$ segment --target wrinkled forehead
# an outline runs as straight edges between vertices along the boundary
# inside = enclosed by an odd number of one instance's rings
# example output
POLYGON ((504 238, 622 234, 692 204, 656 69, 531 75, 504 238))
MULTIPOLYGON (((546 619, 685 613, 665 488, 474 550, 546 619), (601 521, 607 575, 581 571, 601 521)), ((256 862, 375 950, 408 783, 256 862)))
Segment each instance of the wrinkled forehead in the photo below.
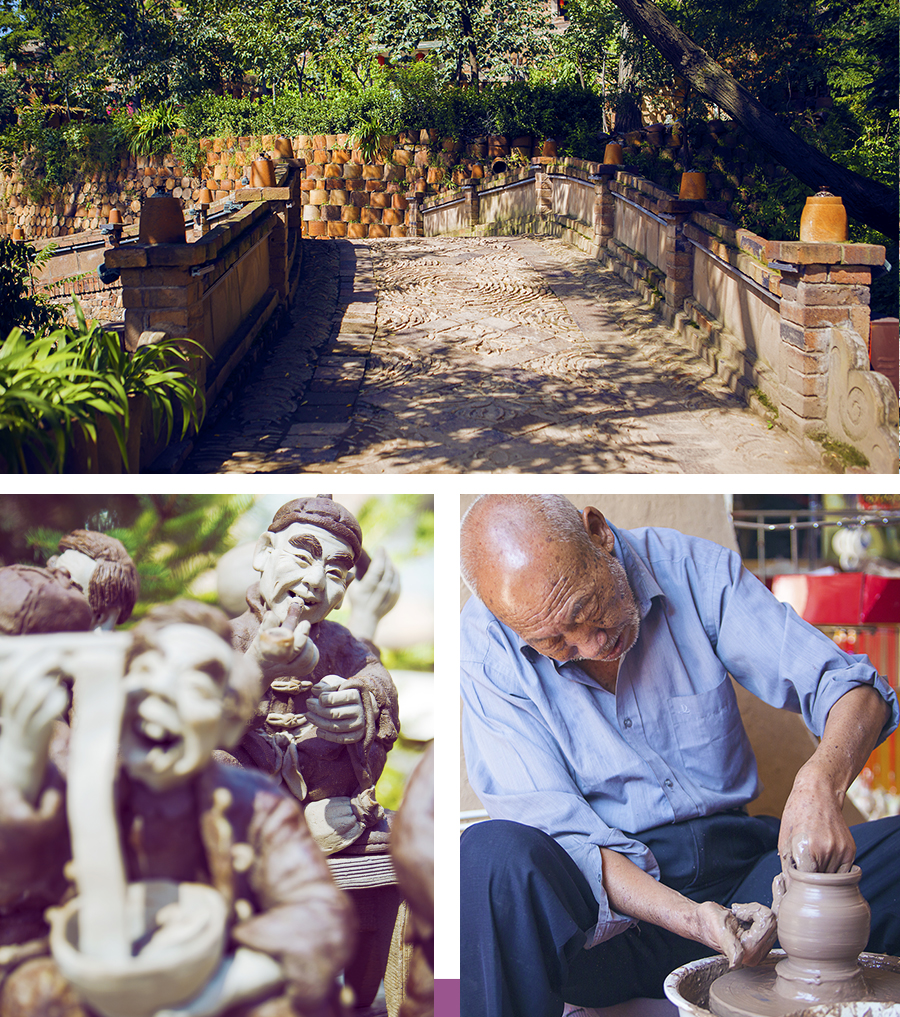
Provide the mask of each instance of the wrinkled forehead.
POLYGON ((198 669, 207 670, 220 681, 224 681, 230 671, 235 659, 232 647, 210 629, 200 625, 177 623, 158 628, 148 639, 132 662, 130 670, 134 670, 134 661, 141 661, 141 667, 152 666, 154 661, 176 666, 178 670, 185 672, 198 669))
POLYGON ((273 548, 280 552, 295 553, 299 550, 305 550, 316 558, 327 560, 338 555, 346 555, 353 559, 353 553, 350 546, 329 531, 321 527, 303 523, 293 523, 284 530, 271 534, 273 548))

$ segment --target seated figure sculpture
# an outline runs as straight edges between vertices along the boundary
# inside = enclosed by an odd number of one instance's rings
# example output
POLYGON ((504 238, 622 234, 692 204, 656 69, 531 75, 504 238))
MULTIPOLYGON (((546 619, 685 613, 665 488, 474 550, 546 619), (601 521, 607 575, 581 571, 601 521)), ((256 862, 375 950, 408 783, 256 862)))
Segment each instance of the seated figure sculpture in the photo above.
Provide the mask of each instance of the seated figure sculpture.
MULTIPOLYGON (((147 1011, 157 1017, 252 1017, 261 998, 266 1014, 332 1017, 338 1013, 336 977, 353 945, 350 903, 332 881, 324 858, 309 834, 298 803, 261 774, 216 762, 213 749, 239 740, 259 698, 259 676, 251 660, 233 652, 229 620, 217 610, 191 601, 156 608, 129 634, 66 636, 69 641, 93 639, 107 666, 115 642, 124 695, 117 755, 112 843, 121 845, 121 862, 128 884, 156 880, 210 885, 221 895, 227 917, 224 955, 204 987, 189 999, 147 1011)), ((64 806, 65 783, 46 756, 47 729, 64 700, 57 680, 71 650, 54 635, 35 654, 19 653, 17 669, 0 674, 3 725, 0 740, 0 906, 16 897, 57 904, 70 849, 64 806)), ((8 975, 0 991, 0 1017, 49 1012, 91 1017, 91 1005, 72 1002, 72 992, 49 957, 26 960, 8 975)), ((74 818, 70 815, 75 871, 82 900, 92 892, 81 879, 74 818)), ((76 674, 74 745, 83 715, 76 674)), ((72 757, 68 793, 75 794, 76 762, 72 757)), ((127 956, 140 954, 140 943, 128 943, 127 956)), ((103 873, 101 895, 113 878, 103 873)))
POLYGON ((63 537, 59 544, 59 554, 50 558, 45 568, 26 565, 12 565, 0 568, 0 634, 11 635, 46 632, 85 631, 96 628, 111 629, 129 618, 137 598, 139 587, 137 571, 123 544, 115 538, 96 531, 76 530, 63 537))
POLYGON ((362 531, 353 515, 326 495, 293 500, 280 508, 257 544, 253 565, 261 579, 247 591, 248 610, 232 624, 234 645, 249 654, 260 667, 267 692, 251 725, 232 757, 242 765, 259 769, 281 780, 304 807, 306 819, 316 841, 327 855, 355 845, 362 850, 385 850, 387 833, 385 815, 374 796, 374 787, 399 730, 396 690, 373 645, 355 638, 345 627, 325 619, 341 603, 362 553, 362 531))

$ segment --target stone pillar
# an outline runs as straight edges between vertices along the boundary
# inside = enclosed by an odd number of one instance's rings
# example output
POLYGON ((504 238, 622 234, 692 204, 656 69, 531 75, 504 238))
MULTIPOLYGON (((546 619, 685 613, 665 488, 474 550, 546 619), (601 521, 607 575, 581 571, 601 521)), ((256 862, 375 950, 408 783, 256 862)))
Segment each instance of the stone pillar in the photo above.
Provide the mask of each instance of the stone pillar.
POLYGON ((464 200, 465 212, 469 227, 472 228, 478 225, 480 221, 479 197, 475 184, 467 184, 462 187, 464 200))
POLYGON ((831 328, 835 327, 855 332, 867 347, 869 334, 869 289, 873 267, 884 265, 885 248, 877 245, 774 241, 767 244, 769 267, 781 271, 781 347, 777 373, 779 383, 781 412, 789 418, 787 423, 800 433, 809 434, 822 432, 826 415, 831 328))
POLYGON ((548 173, 537 171, 535 175, 536 207, 538 216, 542 218, 546 218, 552 215, 553 205, 552 180, 548 173))
POLYGON ((595 184, 593 215, 593 226, 595 242, 601 247, 606 247, 615 234, 615 201, 609 184, 613 174, 607 171, 616 169, 612 167, 599 166, 599 172, 592 174, 595 184))
POLYGON ((417 192, 412 191, 407 194, 408 207, 406 211, 406 222, 409 236, 422 237, 425 235, 424 230, 424 221, 421 197, 417 192))
POLYGON ((682 310, 685 299, 692 295, 693 287, 692 269, 693 265, 693 254, 689 243, 684 234, 684 226, 690 219, 690 215, 695 208, 702 207, 702 203, 667 199, 659 204, 668 207, 659 209, 666 217, 663 248, 664 263, 662 267, 665 273, 665 313, 667 320, 682 310), (676 206, 690 206, 684 209, 676 206))
POLYGON ((165 332, 174 337, 187 337, 203 344, 204 328, 202 305, 202 279, 191 274, 192 263, 197 259, 197 245, 167 245, 153 247, 130 245, 109 252, 107 260, 119 268, 122 285, 122 302, 125 309, 125 347, 130 351, 136 350, 143 332, 165 332))

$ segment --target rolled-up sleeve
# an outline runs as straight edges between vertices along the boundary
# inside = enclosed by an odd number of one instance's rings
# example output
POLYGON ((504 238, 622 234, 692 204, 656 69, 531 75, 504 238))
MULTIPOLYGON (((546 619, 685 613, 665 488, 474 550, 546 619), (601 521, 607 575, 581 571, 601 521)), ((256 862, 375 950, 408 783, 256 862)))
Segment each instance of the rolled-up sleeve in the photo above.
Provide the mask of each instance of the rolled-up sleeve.
POLYGON ((638 866, 658 878, 660 873, 651 852, 642 844, 605 824, 587 803, 533 702, 517 692, 517 675, 484 661, 463 660, 461 670, 463 701, 463 736, 469 780, 491 818, 515 821, 545 831, 564 848, 588 880, 599 906, 597 924, 586 946, 597 945, 637 923, 611 909, 604 888, 600 847, 607 847, 628 856, 638 866))
POLYGON ((873 687, 890 707, 890 718, 880 734, 879 743, 897 728, 900 717, 896 693, 865 656, 845 652, 829 637, 799 617, 790 606, 777 600, 768 589, 743 566, 738 554, 722 549, 717 568, 722 571, 725 581, 708 585, 714 593, 709 606, 716 654, 737 682, 771 705, 799 713, 811 731, 821 738, 830 709, 849 690, 862 684, 873 687))

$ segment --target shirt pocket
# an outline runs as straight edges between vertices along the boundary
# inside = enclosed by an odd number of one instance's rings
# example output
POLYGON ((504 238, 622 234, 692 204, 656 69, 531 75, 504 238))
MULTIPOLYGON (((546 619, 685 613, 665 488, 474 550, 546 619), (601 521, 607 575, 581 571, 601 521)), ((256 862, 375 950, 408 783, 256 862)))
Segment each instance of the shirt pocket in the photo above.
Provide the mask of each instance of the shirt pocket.
POLYGON ((742 723, 731 680, 727 675, 720 683, 709 690, 691 695, 671 697, 669 714, 677 757, 685 774, 700 787, 717 792, 735 791, 749 779, 753 779, 754 757, 742 723))

